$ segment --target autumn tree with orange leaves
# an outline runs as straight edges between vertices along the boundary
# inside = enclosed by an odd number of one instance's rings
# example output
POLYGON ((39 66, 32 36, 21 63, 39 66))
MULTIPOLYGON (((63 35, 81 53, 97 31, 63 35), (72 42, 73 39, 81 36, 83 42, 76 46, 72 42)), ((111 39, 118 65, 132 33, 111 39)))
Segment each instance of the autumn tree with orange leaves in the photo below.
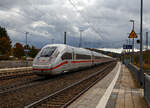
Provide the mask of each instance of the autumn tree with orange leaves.
POLYGON ((0 55, 1 55, 4 57, 1 59, 5 58, 3 59, 8 59, 8 58, 11 53, 11 41, 9 37, 5 28, 0 27, 0 55))
POLYGON ((25 55, 24 48, 22 44, 18 43, 17 42, 14 46, 14 56, 18 58, 20 58, 25 55))
POLYGON ((2 37, 1 39, 0 37, 0 53, 4 55, 4 54, 9 53, 10 55, 11 46, 10 42, 6 37, 2 37))

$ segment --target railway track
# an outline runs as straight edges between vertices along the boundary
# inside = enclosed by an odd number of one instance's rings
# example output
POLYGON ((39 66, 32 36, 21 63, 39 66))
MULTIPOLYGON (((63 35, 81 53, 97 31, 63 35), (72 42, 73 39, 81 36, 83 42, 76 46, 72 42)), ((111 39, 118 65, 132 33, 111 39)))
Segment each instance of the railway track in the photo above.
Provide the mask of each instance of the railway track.
POLYGON ((55 77, 53 77, 49 79, 39 79, 33 81, 25 82, 25 84, 23 84, 24 82, 22 84, 18 85, 13 84, 12 87, 5 88, 7 89, 0 90, 1 91, 0 98, 0 108, 2 107, 7 108, 23 108, 23 107, 32 103, 36 101, 41 99, 42 98, 51 94, 55 93, 55 92, 70 86, 71 85, 81 80, 86 78, 90 75, 98 71, 99 70, 103 70, 109 63, 105 63, 107 64, 104 64, 91 68, 77 72, 70 73, 62 75, 59 75, 55 77), (80 77, 79 75, 80 72, 80 77))
POLYGON ((16 83, 10 84, 6 86, 1 86, 0 89, 0 95, 4 95, 6 93, 14 92, 14 91, 25 88, 25 87, 29 87, 40 83, 37 82, 40 81, 44 79, 45 78, 39 77, 34 77, 32 78, 27 78, 22 81, 16 83))
POLYGON ((33 75, 32 70, 19 70, 21 71, 11 72, 0 72, 0 80, 6 80, 16 78, 25 76, 29 76, 33 75))
POLYGON ((110 64, 103 69, 91 75, 86 78, 79 81, 75 83, 73 83, 73 84, 58 91, 54 92, 54 93, 47 96, 37 101, 32 103, 32 104, 26 106, 23 108, 64 108, 66 107, 76 99, 82 94, 86 91, 96 83, 107 75, 113 68, 116 64, 117 63, 112 63, 110 64))

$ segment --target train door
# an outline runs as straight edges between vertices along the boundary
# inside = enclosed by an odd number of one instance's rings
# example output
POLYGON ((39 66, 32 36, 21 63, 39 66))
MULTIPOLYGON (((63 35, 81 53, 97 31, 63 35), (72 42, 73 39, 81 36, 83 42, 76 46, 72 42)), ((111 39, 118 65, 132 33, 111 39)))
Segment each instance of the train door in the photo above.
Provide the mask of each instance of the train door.
POLYGON ((72 52, 68 50, 62 55, 62 59, 64 64, 62 68, 62 69, 64 72, 68 72, 69 71, 71 67, 70 66, 72 58, 72 52))
POLYGON ((74 57, 75 53, 74 55, 74 50, 75 49, 71 48, 72 60, 71 58, 69 64, 70 70, 74 68, 74 64, 73 63, 75 56, 74 57))
POLYGON ((69 56, 70 56, 68 60, 67 70, 69 71, 72 70, 73 67, 72 62, 74 59, 74 52, 73 48, 70 48, 69 51, 69 56))
POLYGON ((91 65, 94 65, 94 55, 92 51, 91 52, 91 65))
POLYGON ((75 70, 78 66, 76 62, 76 53, 74 52, 76 52, 74 48, 72 48, 72 58, 71 65, 70 63, 71 68, 75 70))

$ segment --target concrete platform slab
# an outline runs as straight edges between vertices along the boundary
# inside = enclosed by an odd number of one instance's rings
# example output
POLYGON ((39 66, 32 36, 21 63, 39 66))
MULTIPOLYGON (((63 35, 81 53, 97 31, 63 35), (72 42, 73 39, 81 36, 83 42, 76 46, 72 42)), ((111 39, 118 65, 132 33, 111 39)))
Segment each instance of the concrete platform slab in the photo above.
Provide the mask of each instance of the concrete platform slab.
POLYGON ((125 65, 122 65, 122 70, 120 74, 120 80, 119 78, 116 84, 119 82, 119 88, 115 86, 112 92, 108 102, 106 106, 106 108, 148 108, 148 106, 144 99, 144 96, 143 89, 138 87, 138 86, 132 74, 125 65), (114 96, 115 93, 115 98, 114 96))
POLYGON ((69 106, 67 107, 70 108, 148 108, 148 106, 145 101, 144 98, 143 89, 139 88, 134 78, 131 73, 125 66, 120 63, 118 63, 111 73, 110 73, 104 78, 99 82, 91 88, 79 98, 69 106))

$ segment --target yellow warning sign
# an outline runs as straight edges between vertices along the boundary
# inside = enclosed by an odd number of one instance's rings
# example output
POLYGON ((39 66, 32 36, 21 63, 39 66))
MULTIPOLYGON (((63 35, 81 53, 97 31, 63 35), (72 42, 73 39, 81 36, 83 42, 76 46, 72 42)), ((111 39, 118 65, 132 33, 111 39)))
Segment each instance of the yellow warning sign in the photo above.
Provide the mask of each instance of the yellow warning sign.
POLYGON ((137 36, 135 32, 133 31, 135 30, 132 30, 128 38, 137 38, 137 36))

